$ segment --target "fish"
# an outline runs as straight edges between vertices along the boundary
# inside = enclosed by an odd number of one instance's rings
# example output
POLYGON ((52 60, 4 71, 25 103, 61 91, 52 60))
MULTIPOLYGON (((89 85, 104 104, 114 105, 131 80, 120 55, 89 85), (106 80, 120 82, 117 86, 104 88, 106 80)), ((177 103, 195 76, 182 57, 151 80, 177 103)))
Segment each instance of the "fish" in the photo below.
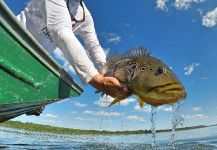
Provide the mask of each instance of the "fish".
POLYGON ((105 67, 106 72, 104 76, 109 76, 113 77, 117 79, 122 83, 126 85, 129 90, 129 93, 125 93, 121 94, 114 98, 114 100, 108 105, 111 106, 122 101, 128 97, 134 95, 137 97, 140 107, 144 107, 144 102, 153 106, 158 106, 166 104, 173 104, 180 100, 186 99, 187 94, 184 87, 175 74, 164 62, 157 58, 151 55, 150 50, 141 46, 134 48, 130 49, 122 54, 116 53, 118 52, 112 54, 108 54, 105 67))

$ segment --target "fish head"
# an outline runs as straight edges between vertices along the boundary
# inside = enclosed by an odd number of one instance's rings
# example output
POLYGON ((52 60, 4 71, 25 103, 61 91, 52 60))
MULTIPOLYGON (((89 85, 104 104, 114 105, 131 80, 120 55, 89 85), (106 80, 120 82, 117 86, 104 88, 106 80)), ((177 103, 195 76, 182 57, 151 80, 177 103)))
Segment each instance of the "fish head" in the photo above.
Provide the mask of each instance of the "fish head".
POLYGON ((140 58, 136 59, 137 68, 135 72, 135 77, 131 83, 132 83, 132 88, 137 96, 143 101, 152 105, 157 106, 165 104, 171 104, 175 103, 180 100, 184 99, 186 96, 185 88, 184 87, 178 79, 177 77, 169 67, 159 59, 151 56, 145 56, 140 58))

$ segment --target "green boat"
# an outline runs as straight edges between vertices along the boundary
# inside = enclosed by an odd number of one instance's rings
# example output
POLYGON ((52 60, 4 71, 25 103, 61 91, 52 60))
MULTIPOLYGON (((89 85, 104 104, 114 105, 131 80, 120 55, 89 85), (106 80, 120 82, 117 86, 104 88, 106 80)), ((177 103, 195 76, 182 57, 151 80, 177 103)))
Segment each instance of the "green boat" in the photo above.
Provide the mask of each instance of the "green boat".
POLYGON ((16 18, 10 10, 2 0, 0 2, 0 123, 10 119, 23 114, 32 115, 39 115, 43 109, 46 105, 66 98, 78 96, 84 91, 73 79, 67 72, 62 69, 60 65, 56 62, 28 32, 27 30, 20 25, 16 18))

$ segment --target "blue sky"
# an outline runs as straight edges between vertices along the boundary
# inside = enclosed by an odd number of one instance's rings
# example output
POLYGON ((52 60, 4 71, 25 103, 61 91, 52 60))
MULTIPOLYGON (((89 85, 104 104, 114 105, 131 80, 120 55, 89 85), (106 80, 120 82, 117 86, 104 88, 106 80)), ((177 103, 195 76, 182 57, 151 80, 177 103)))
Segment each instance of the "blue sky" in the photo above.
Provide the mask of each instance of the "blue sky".
MULTIPOLYGON (((106 1, 96 0, 93 1, 87 0, 85 2, 93 16, 98 37, 103 48, 112 51, 116 51, 123 52, 130 48, 142 45, 150 49, 153 55, 161 59, 168 64, 172 68, 186 88, 188 95, 182 108, 182 113, 185 119, 184 126, 188 126, 202 124, 217 124, 217 118, 217 38, 217 0, 155 0, 149 1, 139 0, 135 1, 113 0, 106 1)), ((137 102, 134 97, 131 97, 119 105, 110 107, 104 106, 111 98, 101 98, 99 94, 94 94, 94 89, 90 86, 86 86, 85 91, 80 97, 69 99, 49 105, 45 109, 43 113, 40 117, 28 117, 24 115, 13 120, 18 120, 52 125, 64 127, 87 129, 108 130, 129 130, 146 129, 150 128, 150 106, 146 104, 143 110, 137 109, 137 102)), ((171 128, 171 106, 166 105, 158 108, 157 117, 157 128, 171 128)), ((73 70, 67 62, 63 59, 62 55, 58 50, 51 55, 74 77, 80 82, 78 78, 73 74, 73 70)), ((4 0, 16 15, 26 6, 27 1, 17 2, 14 0, 4 0)))

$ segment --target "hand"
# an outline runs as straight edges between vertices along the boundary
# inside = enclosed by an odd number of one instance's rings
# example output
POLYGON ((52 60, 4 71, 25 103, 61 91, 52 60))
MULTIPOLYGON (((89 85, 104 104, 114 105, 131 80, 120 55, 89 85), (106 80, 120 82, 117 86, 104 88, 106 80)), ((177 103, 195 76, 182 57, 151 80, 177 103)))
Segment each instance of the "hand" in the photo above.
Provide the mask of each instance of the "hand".
POLYGON ((129 91, 127 87, 123 84, 119 82, 116 78, 112 77, 105 77, 101 74, 98 74, 92 78, 90 82, 91 85, 98 90, 105 93, 105 94, 109 95, 113 97, 117 97, 118 95, 126 93, 127 95, 129 92, 129 91))

